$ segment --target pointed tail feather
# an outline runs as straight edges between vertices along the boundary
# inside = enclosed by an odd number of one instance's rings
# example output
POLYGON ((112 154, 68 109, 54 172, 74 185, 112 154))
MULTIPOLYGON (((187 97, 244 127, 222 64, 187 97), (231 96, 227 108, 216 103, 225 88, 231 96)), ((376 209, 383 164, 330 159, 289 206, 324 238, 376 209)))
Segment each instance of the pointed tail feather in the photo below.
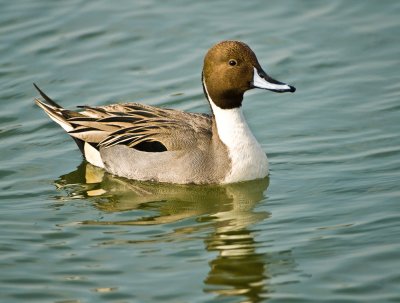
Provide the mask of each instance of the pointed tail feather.
POLYGON ((35 99, 35 103, 44 110, 47 115, 55 122, 60 125, 63 129, 69 133, 71 137, 76 143, 82 154, 86 159, 86 160, 94 165, 101 167, 104 167, 101 157, 96 144, 90 143, 83 140, 79 138, 74 137, 70 132, 74 130, 77 125, 73 125, 67 119, 81 117, 79 118, 86 117, 79 113, 65 109, 54 101, 49 97, 35 84, 33 84, 40 94, 45 101, 43 101, 37 98, 35 99))
POLYGON ((68 132, 73 130, 73 129, 72 125, 68 122, 62 114, 61 109, 62 111, 62 107, 56 107, 52 105, 46 103, 36 98, 35 101, 36 104, 45 111, 48 116, 55 122, 61 126, 64 130, 68 132))
MULTIPOLYGON (((74 129, 72 125, 68 122, 62 112, 64 109, 58 104, 49 97, 34 83, 33 84, 43 98, 47 103, 35 98, 35 102, 39 107, 43 109, 48 116, 55 122, 61 126, 64 130, 68 132, 74 129)), ((71 137, 76 143, 78 147, 84 156, 84 143, 82 140, 75 138, 71 136, 71 137)))
POLYGON ((35 98, 35 103, 45 111, 51 119, 61 126, 65 130, 68 132, 73 130, 74 126, 67 120, 74 117, 85 117, 80 113, 65 109, 60 105, 58 104, 48 96, 34 83, 33 84, 38 91, 44 100, 45 101, 35 98))
POLYGON ((62 107, 49 97, 34 83, 33 84, 34 86, 37 90, 44 100, 46 100, 46 102, 54 107, 58 108, 62 108, 62 107))

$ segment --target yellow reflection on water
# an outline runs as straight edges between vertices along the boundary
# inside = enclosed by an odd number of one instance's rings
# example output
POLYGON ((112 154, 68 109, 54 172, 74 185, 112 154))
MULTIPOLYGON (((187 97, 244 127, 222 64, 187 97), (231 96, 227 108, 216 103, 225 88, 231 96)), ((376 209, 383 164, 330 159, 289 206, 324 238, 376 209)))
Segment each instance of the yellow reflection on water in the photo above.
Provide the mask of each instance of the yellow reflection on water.
MULTIPOLYGON (((82 224, 105 225, 156 225, 174 222, 188 218, 195 218, 197 222, 206 223, 207 228, 212 227, 212 232, 207 234, 204 240, 206 250, 217 252, 217 256, 209 264, 210 270, 204 280, 204 291, 208 293, 214 293, 218 296, 240 296, 243 302, 257 302, 264 298, 267 292, 267 280, 266 255, 256 252, 257 244, 254 234, 249 227, 254 224, 267 218, 270 213, 254 211, 256 204, 264 198, 264 194, 269 184, 269 178, 249 182, 220 186, 176 185, 147 182, 139 182, 115 177, 108 174, 103 170, 86 163, 82 163, 77 170, 63 176, 56 182, 57 186, 64 189, 71 198, 94 198, 93 202, 98 209, 105 212, 118 212, 151 209, 152 215, 133 220, 117 221, 86 221, 82 224)), ((205 228, 204 223, 174 229, 173 234, 168 236, 175 238, 185 234, 192 234, 205 228)))

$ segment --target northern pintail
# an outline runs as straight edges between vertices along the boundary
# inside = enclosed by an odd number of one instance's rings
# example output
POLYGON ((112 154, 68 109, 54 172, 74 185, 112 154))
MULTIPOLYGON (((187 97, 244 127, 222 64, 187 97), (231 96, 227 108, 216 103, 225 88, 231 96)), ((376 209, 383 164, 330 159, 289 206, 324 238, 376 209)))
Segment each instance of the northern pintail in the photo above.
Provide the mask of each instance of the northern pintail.
POLYGON ((223 41, 213 46, 206 54, 202 74, 202 83, 204 92, 212 111, 212 115, 183 112, 178 110, 161 108, 135 103, 123 103, 97 107, 81 106, 82 111, 78 112, 65 109, 52 100, 35 85, 44 100, 35 99, 36 104, 40 107, 74 139, 87 161, 115 175, 131 179, 173 183, 217 184, 232 183, 262 178, 268 176, 268 161, 265 153, 253 135, 244 117, 242 110, 243 93, 253 88, 259 88, 277 92, 295 92, 294 87, 271 78, 261 67, 254 52, 243 42, 235 41, 223 41))

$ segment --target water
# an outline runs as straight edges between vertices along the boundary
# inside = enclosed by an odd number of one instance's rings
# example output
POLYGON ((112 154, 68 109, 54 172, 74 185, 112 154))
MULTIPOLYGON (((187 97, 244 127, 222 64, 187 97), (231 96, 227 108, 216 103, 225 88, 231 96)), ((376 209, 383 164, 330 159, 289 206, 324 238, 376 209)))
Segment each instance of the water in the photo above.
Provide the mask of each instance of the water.
POLYGON ((0 198, 0 302, 200 302, 400 302, 400 188, 400 73, 400 3, 396 1, 282 1, 278 2, 244 1, 185 2, 176 0, 166 1, 4 1, 0 2, 0 198), (160 185, 127 181, 113 177, 83 162, 74 143, 33 104, 33 81, 69 109, 82 104, 101 105, 119 101, 132 101, 199 112, 209 111, 202 94, 200 79, 203 55, 212 44, 223 39, 242 39, 254 49, 263 67, 274 77, 297 86, 296 94, 279 94, 263 91, 247 92, 244 107, 250 125, 269 157, 271 170, 269 179, 236 185, 203 187, 160 185))

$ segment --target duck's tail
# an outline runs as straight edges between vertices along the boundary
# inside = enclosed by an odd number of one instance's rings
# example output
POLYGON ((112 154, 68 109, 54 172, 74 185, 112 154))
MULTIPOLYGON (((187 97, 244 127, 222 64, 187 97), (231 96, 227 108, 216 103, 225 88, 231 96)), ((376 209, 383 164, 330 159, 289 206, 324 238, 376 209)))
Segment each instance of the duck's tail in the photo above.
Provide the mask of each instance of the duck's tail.
MULTIPOLYGON (((48 96, 34 83, 32 83, 44 100, 45 101, 35 98, 35 102, 39 107, 43 109, 48 116, 55 122, 61 126, 67 133, 74 130, 74 127, 68 121, 67 119, 79 114, 69 110, 65 109, 53 100, 48 96)), ((83 156, 86 157, 85 152, 85 143, 83 140, 70 136, 75 141, 83 156)))
POLYGON ((73 130, 73 126, 67 121, 68 115, 66 110, 61 106, 54 101, 49 97, 35 84, 33 84, 34 86, 45 101, 45 102, 37 98, 35 98, 35 102, 39 107, 43 109, 48 116, 55 122, 61 126, 64 130, 68 132, 73 130))

